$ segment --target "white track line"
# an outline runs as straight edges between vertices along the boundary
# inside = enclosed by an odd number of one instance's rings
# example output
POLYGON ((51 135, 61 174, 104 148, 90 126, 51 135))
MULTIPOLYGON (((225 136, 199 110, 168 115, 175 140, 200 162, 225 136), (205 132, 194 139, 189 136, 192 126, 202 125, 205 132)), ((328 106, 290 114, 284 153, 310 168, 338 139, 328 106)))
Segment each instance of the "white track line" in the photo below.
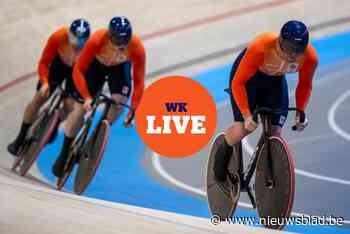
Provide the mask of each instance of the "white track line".
POLYGON ((335 120, 335 114, 337 109, 341 104, 344 100, 350 96, 350 90, 345 91, 340 97, 338 97, 329 110, 328 115, 328 122, 333 131, 346 140, 350 141, 350 134, 346 132, 341 128, 338 125, 335 120))
MULTIPOLYGON (((332 177, 325 176, 307 171, 295 168, 295 173, 300 175, 318 180, 340 184, 350 186, 350 181, 342 179, 340 179, 332 177)), ((321 79, 317 79, 314 86, 320 86, 324 85, 328 83, 328 79, 334 81, 335 79, 344 78, 344 76, 341 71, 340 73, 342 75, 333 76, 335 77, 331 79, 327 78, 321 79)), ((329 111, 330 112, 328 113, 333 113, 333 121, 334 119, 334 113, 336 109, 339 105, 340 103, 344 101, 347 96, 350 95, 349 90, 345 93, 336 101, 331 108, 331 110, 335 107, 333 111, 333 112, 329 111)), ((248 137, 246 137, 246 138, 242 140, 242 145, 245 150, 251 155, 254 153, 254 147, 253 147, 249 144, 248 137)), ((348 140, 350 140, 350 135, 346 133, 336 125, 335 126, 339 128, 336 130, 340 131, 348 137, 348 140)), ((292 90, 289 94, 289 98, 291 98, 295 92, 295 90, 292 90)))
POLYGON ((200 189, 184 183, 178 180, 172 176, 165 170, 161 164, 160 159, 158 154, 154 152, 152 152, 152 164, 155 169, 164 179, 178 187, 190 192, 203 196, 206 196, 206 192, 200 189))
MULTIPOLYGON (((201 196, 206 197, 206 191, 196 188, 190 185, 184 183, 178 180, 171 175, 165 170, 161 164, 160 160, 160 156, 156 153, 152 151, 152 164, 155 169, 161 176, 163 178, 177 187, 190 192, 201 196)), ((242 202, 238 202, 238 205, 245 208, 252 209, 253 209, 252 205, 248 203, 242 202)), ((296 212, 292 212, 293 217, 294 216, 302 216, 302 215, 306 216, 310 216, 310 215, 303 213, 296 212)), ((346 224, 350 224, 350 220, 344 220, 345 225, 346 224)))
POLYGON ((301 144, 303 144, 317 141, 321 140, 328 139, 336 137, 338 137, 338 135, 334 133, 326 133, 328 134, 324 134, 313 136, 303 137, 288 141, 288 145, 301 144))
MULTIPOLYGON (((151 151, 152 155, 152 164, 156 171, 159 175, 170 183, 181 189, 188 191, 201 196, 206 196, 206 192, 200 189, 187 184, 180 181, 175 178, 166 171, 161 164, 160 160, 160 156, 155 152, 151 151)), ((350 181, 324 176, 295 168, 295 173, 303 176, 315 179, 346 185, 350 185, 350 181)), ((246 138, 242 140, 242 144, 246 151, 251 155, 254 151, 254 150, 248 141, 246 136, 246 138)), ((242 202, 238 202, 239 206, 252 209, 251 204, 242 202)), ((316 80, 316 85, 318 86, 329 83, 323 80, 316 80)), ((292 212, 292 215, 297 216, 308 215, 304 213, 292 212)), ((347 96, 343 95, 340 101, 337 102, 341 103, 350 93, 350 90, 348 90, 347 96)), ((218 106, 224 105, 229 100, 226 100, 219 103, 218 106)), ((344 223, 350 224, 350 220, 344 220, 344 223)), ((294 90, 288 95, 291 97, 294 90)), ((338 76, 335 78, 341 78, 345 76, 338 76)), ((350 135, 347 135, 348 139, 350 140, 350 135)), ((335 110, 338 107, 336 106, 335 110)))
MULTIPOLYGON (((303 170, 295 168, 295 173, 303 176, 319 180, 335 183, 341 184, 345 185, 350 186, 350 181, 336 178, 332 177, 324 176, 319 174, 313 173, 303 170)), ((242 140, 242 144, 243 148, 247 151, 249 155, 252 155, 254 153, 254 149, 250 143, 249 142, 247 137, 242 140)))

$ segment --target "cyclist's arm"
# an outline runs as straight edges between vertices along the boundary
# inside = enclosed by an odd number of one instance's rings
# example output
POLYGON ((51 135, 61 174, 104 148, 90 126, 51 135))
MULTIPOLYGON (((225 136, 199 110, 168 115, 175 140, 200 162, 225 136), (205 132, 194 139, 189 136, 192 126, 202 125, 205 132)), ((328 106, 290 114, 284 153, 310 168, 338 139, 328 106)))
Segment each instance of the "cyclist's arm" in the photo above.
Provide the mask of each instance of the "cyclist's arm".
POLYGON ((263 46, 262 46, 260 41, 255 41, 249 45, 237 69, 235 76, 233 80, 231 89, 235 100, 244 118, 252 115, 249 108, 248 98, 246 89, 245 85, 248 80, 256 73, 261 63, 263 62, 264 56, 263 46))
POLYGON ((300 67, 299 72, 299 78, 297 86, 295 96, 296 94, 296 104, 297 108, 303 111, 304 111, 308 103, 311 94, 312 88, 312 80, 316 69, 318 64, 318 59, 317 54, 314 48, 310 45, 309 45, 306 51, 305 58, 303 65, 300 67))
MULTIPOLYGON (((83 98, 86 100, 92 99, 92 97, 88 88, 87 81, 86 83, 85 73, 95 57, 99 49, 101 42, 101 36, 96 32, 90 37, 81 51, 78 57, 75 65, 73 71, 73 79, 75 86, 83 98)), ((100 77, 94 77, 94 79, 98 79, 100 77)))
POLYGON ((132 44, 132 48, 131 55, 130 55, 133 65, 133 77, 134 89, 131 101, 131 105, 134 111, 137 108, 141 100, 144 91, 145 69, 146 57, 145 53, 145 49, 140 39, 136 37, 135 36, 131 42, 132 44))
POLYGON ((44 85, 48 85, 49 83, 49 67, 53 60, 57 54, 59 45, 61 40, 64 35, 64 29, 62 29, 52 34, 49 38, 42 53, 38 66, 38 73, 40 82, 44 85))

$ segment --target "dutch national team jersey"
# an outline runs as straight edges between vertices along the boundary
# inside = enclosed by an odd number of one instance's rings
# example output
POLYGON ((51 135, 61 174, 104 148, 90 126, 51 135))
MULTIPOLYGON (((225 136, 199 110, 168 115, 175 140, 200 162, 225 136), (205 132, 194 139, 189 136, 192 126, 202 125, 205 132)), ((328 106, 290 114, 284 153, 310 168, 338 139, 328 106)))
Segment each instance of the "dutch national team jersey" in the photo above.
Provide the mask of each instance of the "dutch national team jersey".
MULTIPOLYGON (((79 56, 73 72, 73 78, 78 90, 85 99, 91 98, 90 92, 89 92, 85 78, 85 73, 95 58, 100 63, 108 67, 117 65, 127 61, 131 61, 133 71, 132 72, 132 77, 134 85, 134 90, 132 100, 132 106, 135 110, 141 99, 143 90, 144 81, 145 71, 145 50, 141 39, 137 36, 133 35, 125 51, 116 50, 110 40, 107 29, 100 29, 93 34, 86 43, 79 56)), ((96 77, 96 79, 103 79, 100 77, 96 77)))
POLYGON ((259 35, 249 44, 247 50, 240 63, 234 77, 231 88, 238 106, 244 116, 251 115, 249 108, 247 94, 245 87, 245 83, 259 70, 259 71, 271 76, 276 76, 276 79, 281 76, 287 73, 293 73, 298 72, 299 76, 298 85, 296 91, 296 105, 300 110, 304 110, 308 102, 312 87, 312 79, 318 63, 318 57, 316 52, 312 45, 309 43, 304 53, 296 58, 290 58, 285 56, 278 45, 278 33, 268 32, 259 35))
POLYGON ((80 51, 76 49, 68 42, 68 33, 69 29, 66 27, 62 27, 50 36, 42 53, 39 63, 38 68, 39 77, 42 83, 48 84, 49 67, 56 55, 60 55, 59 56, 62 62, 69 66, 73 66, 80 51))

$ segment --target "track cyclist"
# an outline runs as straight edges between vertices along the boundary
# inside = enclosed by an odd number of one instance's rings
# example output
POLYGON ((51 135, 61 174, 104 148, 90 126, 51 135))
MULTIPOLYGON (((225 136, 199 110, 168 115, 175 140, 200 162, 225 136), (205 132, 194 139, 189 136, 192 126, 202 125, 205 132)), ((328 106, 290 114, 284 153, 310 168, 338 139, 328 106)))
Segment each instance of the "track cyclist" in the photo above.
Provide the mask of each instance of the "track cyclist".
MULTIPOLYGON (((133 93, 131 101, 131 105, 134 111, 139 104, 144 90, 145 62, 145 50, 142 42, 140 38, 133 34, 132 26, 127 18, 118 16, 112 18, 107 29, 101 29, 96 31, 87 42, 80 55, 74 68, 73 75, 74 82, 84 103, 75 102, 73 110, 68 117, 65 126, 65 134, 63 147, 52 169, 53 174, 57 177, 62 177, 65 163, 72 143, 81 126, 85 112, 91 110, 93 98, 102 90, 105 83, 107 83, 113 100, 118 103, 126 103, 130 95, 132 87, 131 83, 133 80, 133 93)), ((108 115, 107 119, 109 123, 112 123, 118 118, 123 108, 117 105, 112 107, 108 115)), ((129 112, 123 122, 126 127, 131 126, 132 122, 132 112, 129 112)))
MULTIPOLYGON (((39 110, 54 91, 66 79, 66 92, 71 96, 76 95, 77 92, 74 85, 72 77, 73 67, 80 52, 90 35, 90 25, 85 19, 76 19, 71 23, 70 27, 61 27, 49 37, 38 64, 38 72, 39 80, 37 84, 35 95, 25 109, 22 122, 19 133, 15 139, 7 148, 9 153, 13 155, 17 155, 18 151, 24 140, 30 127, 37 117, 39 110)), ((64 100, 64 109, 67 115, 73 107, 73 99, 69 97, 64 100)), ((50 140, 51 143, 57 134, 58 125, 55 133, 50 140)))
MULTIPOLYGON (((289 102, 287 82, 285 76, 286 73, 294 73, 298 72, 298 82, 295 95, 297 108, 304 112, 309 101, 312 89, 312 80, 318 64, 318 57, 315 49, 309 42, 309 34, 307 26, 302 21, 291 20, 284 24, 279 34, 272 32, 263 33, 257 36, 238 56, 232 66, 230 77, 231 99, 233 113, 235 122, 225 131, 225 140, 219 147, 215 156, 214 171, 215 177, 221 190, 227 193, 227 167, 233 150, 233 146, 255 130, 259 124, 253 118, 252 114, 257 106, 269 107, 269 108, 286 110, 284 114, 274 115, 272 119, 272 135, 280 135, 282 128, 287 117, 289 102)), ((297 111, 295 118, 295 124, 298 131, 302 131, 308 124, 306 117, 304 122, 300 121, 300 115, 297 111)))

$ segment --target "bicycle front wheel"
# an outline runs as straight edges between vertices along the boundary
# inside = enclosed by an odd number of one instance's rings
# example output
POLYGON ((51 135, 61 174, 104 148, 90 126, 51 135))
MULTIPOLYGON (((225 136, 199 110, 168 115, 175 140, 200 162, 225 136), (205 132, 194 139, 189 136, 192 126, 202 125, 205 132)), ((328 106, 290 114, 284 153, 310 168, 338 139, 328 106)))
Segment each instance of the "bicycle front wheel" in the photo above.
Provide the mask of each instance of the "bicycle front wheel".
POLYGON ((261 218, 264 225, 269 228, 276 229, 282 229, 286 223, 287 219, 290 215, 293 206, 295 189, 295 181, 294 160, 286 142, 280 137, 273 136, 268 139, 269 142, 263 145, 257 164, 255 179, 255 191, 258 213, 261 218), (273 182, 273 186, 267 186, 266 179, 268 170, 270 170, 273 182), (273 217, 276 221, 271 221, 273 217), (270 153, 270 158, 268 154, 268 153, 270 153))
POLYGON ((80 157, 77 174, 76 173, 74 184, 74 193, 79 194, 79 195, 83 193, 94 177, 99 166, 105 150, 108 141, 110 129, 109 121, 103 120, 97 127, 93 133, 89 138, 83 147, 82 151, 80 153, 80 157))

